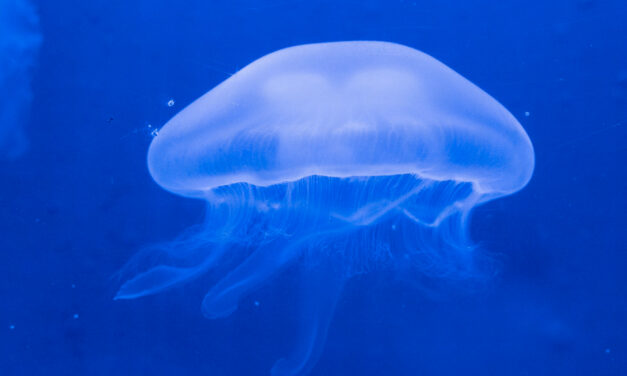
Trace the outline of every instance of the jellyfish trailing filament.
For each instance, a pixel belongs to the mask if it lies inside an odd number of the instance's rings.
[[[467,235],[469,212],[479,204],[516,192],[526,186],[534,169],[534,154],[530,140],[516,119],[492,97],[435,59],[412,48],[392,43],[367,41],[312,44],[283,49],[256,60],[188,106],[165,125],[149,147],[148,166],[153,179],[166,190],[187,197],[204,199],[208,206],[206,222],[196,232],[151,251],[162,255],[159,262],[142,265],[149,258],[141,254],[130,261],[143,270],[122,285],[116,298],[129,299],[157,293],[215,269],[226,260],[238,259],[237,265],[210,288],[202,303],[202,312],[209,319],[223,318],[236,310],[239,301],[289,265],[299,266],[303,319],[291,353],[275,363],[272,375],[300,375],[309,372],[321,353],[333,308],[347,278],[379,268],[395,268],[441,278],[466,278],[475,275],[475,251]]]

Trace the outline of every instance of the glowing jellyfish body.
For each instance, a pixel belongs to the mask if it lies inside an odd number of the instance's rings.
[[[387,266],[422,275],[462,278],[474,275],[473,249],[466,235],[468,213],[479,203],[518,191],[530,180],[534,165],[534,154],[529,138],[514,117],[493,98],[435,59],[409,47],[383,42],[339,42],[299,46],[281,50],[255,61],[198,99],[167,123],[153,141],[148,154],[148,167],[155,181],[165,189],[184,196],[202,198],[208,202],[208,218],[200,231],[152,251],[163,256],[161,264],[152,265],[122,286],[117,298],[133,298],[154,293],[211,270],[225,259],[237,259],[239,264],[210,289],[201,306],[206,318],[222,318],[235,310],[239,300],[288,265],[300,262],[303,318],[301,334],[291,354],[274,365],[274,375],[304,374],[311,368],[321,351],[334,304],[345,280],[352,275]],[[132,263],[139,266],[147,257],[139,256]]]
[[[19,156],[25,151],[27,143],[21,127],[31,100],[30,77],[30,72],[41,38],[37,30],[38,19],[33,8],[29,2],[24,0],[0,0],[0,95],[0,155],[0,159],[11,159]]]

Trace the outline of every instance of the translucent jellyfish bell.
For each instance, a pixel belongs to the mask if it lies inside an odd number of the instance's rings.
[[[452,70],[424,53],[398,44],[379,42],[336,42],[291,47],[268,55],[249,65],[193,103],[167,123],[150,147],[148,162],[152,177],[165,189],[187,196],[204,196],[209,190],[218,186],[241,182],[264,186],[291,181],[314,175],[338,177],[413,174],[429,179],[473,182],[477,190],[492,196],[512,193],[523,187],[531,177],[534,164],[533,150],[529,139],[516,119],[493,98]]]
[[[169,191],[185,196],[205,199],[208,206],[206,221],[200,228],[172,242],[150,247],[132,260],[125,271],[141,269],[119,289],[117,299],[131,299],[155,293],[211,271],[231,268],[208,292],[202,302],[203,315],[214,320],[233,313],[242,299],[287,266],[297,264],[301,274],[292,287],[300,289],[302,320],[291,354],[275,363],[272,375],[303,375],[310,370],[321,353],[334,306],[347,277],[385,267],[419,279],[423,276],[460,280],[479,275],[475,249],[467,235],[469,212],[479,203],[518,191],[529,181],[534,167],[534,154],[530,140],[516,119],[493,98],[435,59],[409,47],[383,42],[339,42],[297,46],[276,52],[255,61],[188,106],[165,125],[151,143],[147,164],[155,181]]]

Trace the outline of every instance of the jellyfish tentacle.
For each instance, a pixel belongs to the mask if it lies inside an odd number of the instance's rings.
[[[133,299],[158,293],[177,285],[190,280],[204,273],[216,265],[216,263],[224,254],[224,248],[219,248],[209,254],[201,264],[191,267],[178,267],[166,265],[158,265],[142,273],[127,281],[123,284],[115,295],[114,300]]]
[[[297,342],[289,355],[285,358],[280,359],[276,362],[271,371],[272,376],[306,375],[315,365],[322,353],[330,323],[334,313],[335,307],[344,285],[344,278],[336,270],[319,265],[314,268],[304,267],[305,270],[301,273],[300,308],[300,316]]]
[[[201,307],[204,316],[210,319],[226,317],[236,310],[240,299],[258,287],[299,256],[292,246],[287,246],[284,241],[274,241],[261,246],[256,250],[242,263],[211,288],[204,298]]]
[[[163,265],[159,265],[125,282],[120,288],[114,298],[115,300],[132,299],[157,293],[182,282],[194,275],[198,273],[197,268],[182,268]]]
[[[204,317],[211,319],[222,318],[228,316],[236,310],[241,298],[257,288],[302,255],[302,251],[310,244],[320,239],[325,239],[337,234],[341,234],[346,231],[346,227],[339,227],[322,231],[313,232],[303,236],[287,238],[281,237],[268,242],[262,245],[237,267],[211,288],[204,298],[201,307]]]

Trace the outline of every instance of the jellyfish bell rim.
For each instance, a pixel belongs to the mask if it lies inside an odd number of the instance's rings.
[[[522,185],[514,189],[508,190],[489,189],[484,187],[480,181],[476,179],[461,178],[456,176],[446,176],[415,171],[412,172],[404,171],[375,174],[329,174],[312,172],[308,174],[298,175],[281,179],[263,180],[251,175],[242,174],[223,176],[227,180],[220,183],[207,181],[203,184],[197,185],[192,189],[182,186],[167,185],[160,182],[153,176],[153,180],[163,189],[175,195],[189,198],[207,200],[214,196],[210,193],[222,187],[226,187],[238,184],[246,184],[258,187],[270,187],[284,184],[288,184],[315,177],[320,177],[344,179],[364,179],[380,177],[380,178],[393,176],[408,175],[414,176],[422,180],[426,180],[439,182],[454,181],[458,183],[468,183],[472,185],[474,191],[478,196],[477,202],[481,203],[513,194],[523,189],[531,179],[531,175]]]
[[[284,48],[258,58],[213,88],[183,109],[167,122],[151,143],[147,155],[147,163],[151,176],[156,183],[169,192],[186,197],[195,198],[205,198],[208,192],[218,187],[241,183],[264,187],[297,181],[314,175],[340,178],[365,177],[411,174],[426,179],[437,181],[455,181],[472,183],[476,192],[491,199],[515,193],[525,187],[531,179],[535,165],[535,156],[532,144],[527,134],[516,118],[499,102],[467,79],[436,59],[414,48],[391,42],[377,41],[339,41],[337,42],[313,43]],[[267,61],[269,57],[282,56],[289,56],[290,51],[305,50],[312,47],[320,48],[331,45],[338,46],[346,45],[349,49],[354,45],[372,45],[382,49],[398,49],[402,52],[410,51],[432,61],[448,74],[465,81],[480,94],[484,94],[500,109],[509,132],[515,132],[517,146],[525,149],[524,155],[509,156],[523,161],[524,170],[514,172],[510,175],[491,176],[480,173],[459,173],[459,171],[438,171],[427,166],[407,164],[401,165],[364,165],[348,170],[340,166],[339,170],[333,170],[339,166],[319,165],[301,166],[297,169],[289,169],[269,171],[241,170],[228,172],[212,173],[211,169],[203,169],[203,175],[197,176],[180,175],[178,180],[163,176],[163,170],[181,167],[176,160],[167,160],[159,156],[162,150],[158,150],[164,138],[170,138],[169,142],[178,137],[172,130],[189,120],[189,112],[202,101],[225,91],[218,91],[227,86],[236,78],[248,75],[259,62]],[[192,114],[194,121],[199,122],[198,114]],[[514,173],[518,175],[512,180]],[[236,169],[240,166],[232,165]],[[506,184],[508,177],[510,181]]]

